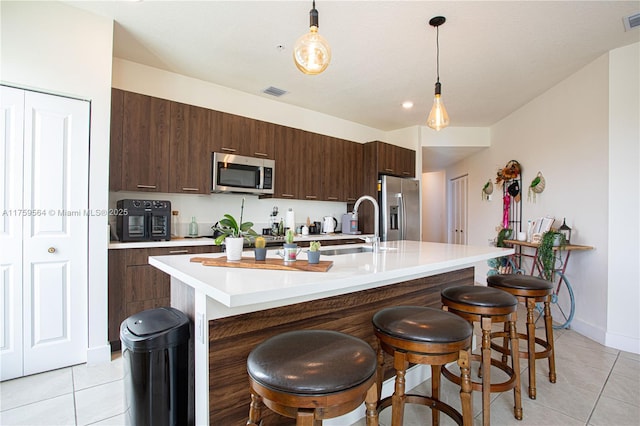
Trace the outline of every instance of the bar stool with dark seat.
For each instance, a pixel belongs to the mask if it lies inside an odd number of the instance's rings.
[[[268,339],[256,346],[249,355],[247,362],[251,396],[248,425],[259,425],[261,421],[263,404],[273,411],[283,416],[296,419],[296,425],[314,426],[322,424],[322,420],[337,417],[352,411],[365,402],[366,408],[366,425],[371,426],[378,426],[376,372],[377,364],[376,353],[368,343],[356,337],[334,331],[320,330],[301,330],[283,333]]]
[[[472,381],[472,390],[482,391],[483,411],[483,425],[490,425],[490,392],[502,392],[510,389],[514,389],[514,417],[521,421],[522,415],[519,356],[512,356],[512,367],[500,360],[491,357],[491,331],[493,323],[507,323],[509,331],[510,351],[518,351],[518,338],[516,329],[517,311],[517,299],[513,295],[498,289],[482,286],[457,286],[447,288],[441,291],[441,299],[443,308],[462,317],[471,323],[477,322],[481,325],[482,334],[481,355],[471,355],[472,360],[481,362],[481,368],[482,382]],[[490,373],[492,365],[505,372],[509,377],[506,381],[499,383],[492,383]],[[444,367],[443,372],[444,376],[455,383],[461,383],[461,378]]]
[[[378,356],[378,383],[382,384],[384,371],[384,351],[394,356],[394,367],[396,371],[395,390],[392,396],[378,402],[378,412],[392,405],[392,426],[399,426],[403,424],[404,402],[425,405],[432,409],[432,424],[439,425],[439,412],[443,412],[453,419],[459,425],[473,425],[469,359],[473,330],[470,324],[458,316],[438,309],[418,306],[397,306],[387,308],[377,312],[372,319],[374,331],[379,343]],[[460,397],[462,405],[462,414],[449,405],[440,400],[440,377],[443,365],[457,361],[462,373]],[[430,397],[405,393],[405,374],[409,363],[431,365],[432,393]]]
[[[550,301],[553,290],[553,284],[549,281],[538,277],[515,274],[508,274],[504,275],[495,275],[487,277],[488,286],[505,291],[513,295],[521,302],[525,304],[527,311],[527,334],[518,333],[518,338],[527,340],[527,351],[519,351],[520,358],[527,358],[529,366],[529,384],[528,391],[530,399],[536,399],[536,381],[535,376],[537,359],[548,358],[549,366],[549,379],[551,383],[556,383],[556,378],[552,318],[550,310]],[[544,316],[546,341],[535,336],[535,326],[534,311],[538,302],[542,302],[544,306]],[[492,342],[491,347],[503,354],[503,363],[506,359],[507,350],[504,340],[502,346]],[[504,332],[492,333],[492,338],[501,337],[506,340],[506,328]],[[536,344],[541,345],[542,349],[536,353]]]

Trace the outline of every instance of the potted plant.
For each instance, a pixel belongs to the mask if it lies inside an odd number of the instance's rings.
[[[266,242],[265,238],[259,236],[255,238],[254,243],[255,246],[254,251],[255,260],[258,261],[265,261],[266,259],[266,253],[267,251],[266,246]]]
[[[285,240],[283,254],[282,256],[285,262],[290,262],[295,261],[299,252],[297,245],[294,241],[295,233],[294,229],[287,229],[285,236]]]
[[[565,236],[561,233],[552,230],[543,234],[538,249],[537,255],[542,266],[544,278],[550,281],[553,281],[553,271],[555,267],[556,259],[556,255],[554,251],[554,247],[558,247],[561,248],[566,245]]]
[[[224,242],[228,261],[237,261],[241,260],[244,240],[251,236],[259,236],[252,228],[253,222],[242,222],[244,205],[244,200],[243,198],[241,208],[240,221],[237,221],[231,214],[225,214],[223,218],[211,228],[219,234],[214,241],[217,246]]]
[[[319,262],[320,256],[320,252],[319,250],[322,244],[318,241],[314,241],[310,243],[309,251],[307,253],[308,264],[318,264]]]

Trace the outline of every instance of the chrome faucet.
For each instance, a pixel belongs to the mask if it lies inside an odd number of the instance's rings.
[[[367,200],[371,201],[374,205],[375,213],[374,220],[375,218],[374,232],[374,236],[372,240],[370,237],[362,238],[366,243],[372,243],[374,249],[376,252],[378,248],[379,238],[379,207],[378,203],[376,199],[368,195],[364,195],[359,198],[354,205],[353,214],[356,219],[358,215],[358,208],[362,201]]]

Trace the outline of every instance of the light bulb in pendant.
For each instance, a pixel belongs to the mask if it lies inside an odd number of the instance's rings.
[[[315,8],[315,0],[312,9],[310,12],[310,30],[296,41],[293,51],[294,62],[299,70],[308,75],[316,75],[322,73],[329,65],[331,58],[331,50],[329,45],[325,38],[318,33],[318,12]]]
[[[449,116],[447,112],[443,102],[441,98],[441,84],[437,81],[435,91],[434,103],[428,117],[427,122],[428,127],[438,131],[448,126],[450,122]]]

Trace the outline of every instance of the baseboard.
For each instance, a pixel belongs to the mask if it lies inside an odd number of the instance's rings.
[[[109,344],[97,347],[92,347],[87,349],[87,364],[92,365],[109,363],[111,360],[111,348]]]
[[[619,350],[636,354],[640,354],[640,339],[618,334],[608,332],[606,335],[605,345]]]

